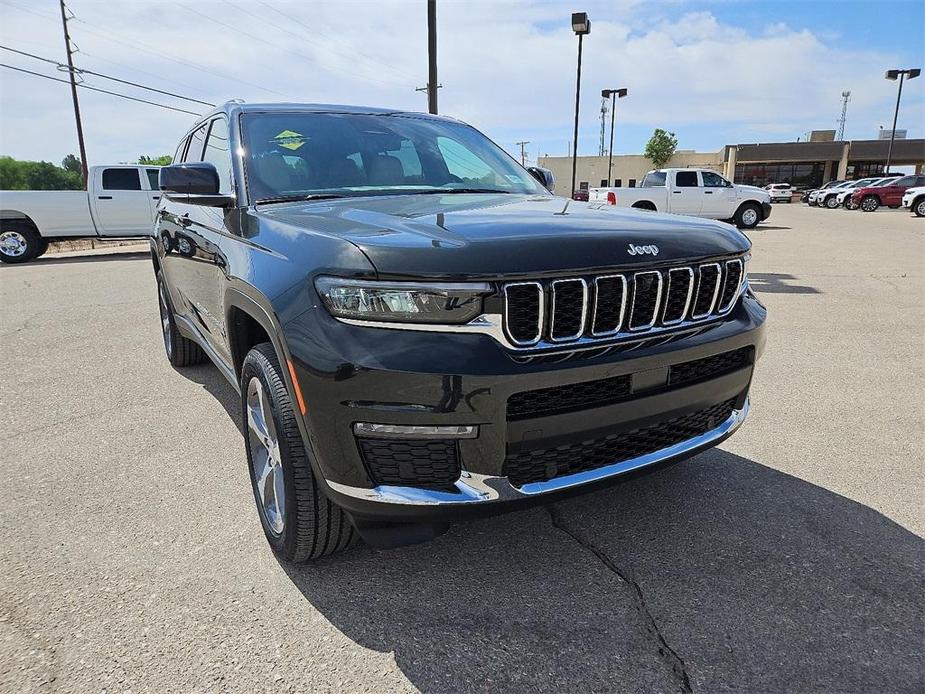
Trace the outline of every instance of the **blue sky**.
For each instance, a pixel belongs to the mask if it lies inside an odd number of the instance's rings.
[[[568,22],[573,9],[590,13],[593,31],[585,42],[579,154],[597,152],[601,88],[628,87],[631,95],[619,103],[615,141],[617,153],[639,153],[656,126],[676,132],[680,148],[715,152],[725,144],[794,140],[812,129],[836,128],[842,90],[852,90],[845,136],[852,139],[875,138],[880,125],[890,127],[897,85],[882,78],[890,67],[925,67],[925,3],[906,0],[847,2],[701,2],[629,0],[589,0],[578,3],[492,0],[438,0],[440,112],[471,122],[513,153],[519,140],[529,140],[528,154],[564,154],[572,136],[576,43]],[[231,99],[382,105],[401,109],[424,110],[425,96],[414,90],[427,80],[425,6],[423,0],[311,2],[291,0],[69,0],[78,66],[215,103]],[[0,154],[56,161],[77,148],[67,85],[0,69]],[[196,116],[81,91],[89,163],[109,163],[169,152]],[[64,59],[57,0],[0,0],[0,43],[59,60]],[[899,124],[912,137],[925,137],[925,80],[924,76],[906,84]],[[85,83],[200,112],[203,106],[118,85],[87,74]],[[60,77],[54,66],[4,52],[2,62]]]

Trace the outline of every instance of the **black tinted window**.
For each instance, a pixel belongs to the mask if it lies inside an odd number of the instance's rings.
[[[228,137],[228,129],[224,118],[213,119],[202,160],[211,163],[215,166],[219,176],[220,192],[225,193],[231,193],[231,158]]]
[[[676,175],[676,187],[698,187],[698,182],[697,173],[694,171],[679,171]]]
[[[104,189],[109,190],[141,190],[141,184],[138,169],[119,169],[113,168],[104,170],[102,176],[102,184]]]
[[[208,122],[192,133],[189,146],[184,157],[184,162],[196,162],[202,160],[202,153],[208,126]]]
[[[149,181],[149,185],[152,190],[159,190],[159,169],[146,169],[146,173],[148,177]]]

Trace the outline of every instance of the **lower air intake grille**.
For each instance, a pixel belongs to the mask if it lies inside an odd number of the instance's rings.
[[[670,367],[668,382],[669,386],[679,386],[709,380],[741,368],[751,363],[752,348],[748,347],[697,360],[677,364]]]
[[[503,465],[503,472],[512,484],[518,487],[531,482],[540,482],[563,476],[595,469],[657,451],[706,433],[716,428],[732,415],[735,400],[724,402],[690,414],[666,420],[646,427],[609,435],[603,438],[546,449],[533,450],[507,455]]]
[[[513,395],[509,398],[507,406],[507,420],[513,420],[536,417],[551,414],[558,414],[616,403],[627,398],[630,393],[630,375],[624,375],[610,378],[524,392]]]
[[[461,470],[456,440],[410,440],[357,438],[361,455],[373,480],[376,485],[392,485],[421,487],[431,489],[443,489],[452,488],[454,483],[460,478]]]

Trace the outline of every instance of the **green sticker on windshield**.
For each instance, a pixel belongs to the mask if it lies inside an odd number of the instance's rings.
[[[297,150],[306,143],[304,137],[299,133],[289,130],[284,130],[277,135],[270,141],[281,147],[293,150]]]

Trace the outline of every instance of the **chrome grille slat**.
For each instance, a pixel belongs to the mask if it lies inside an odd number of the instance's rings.
[[[746,286],[744,263],[742,257],[697,264],[585,276],[514,282],[503,285],[503,331],[512,349],[548,349],[566,346],[586,347],[613,339],[628,338],[645,341],[663,332],[669,340],[673,334],[720,317],[731,311]],[[620,342],[624,351],[629,343]]]

